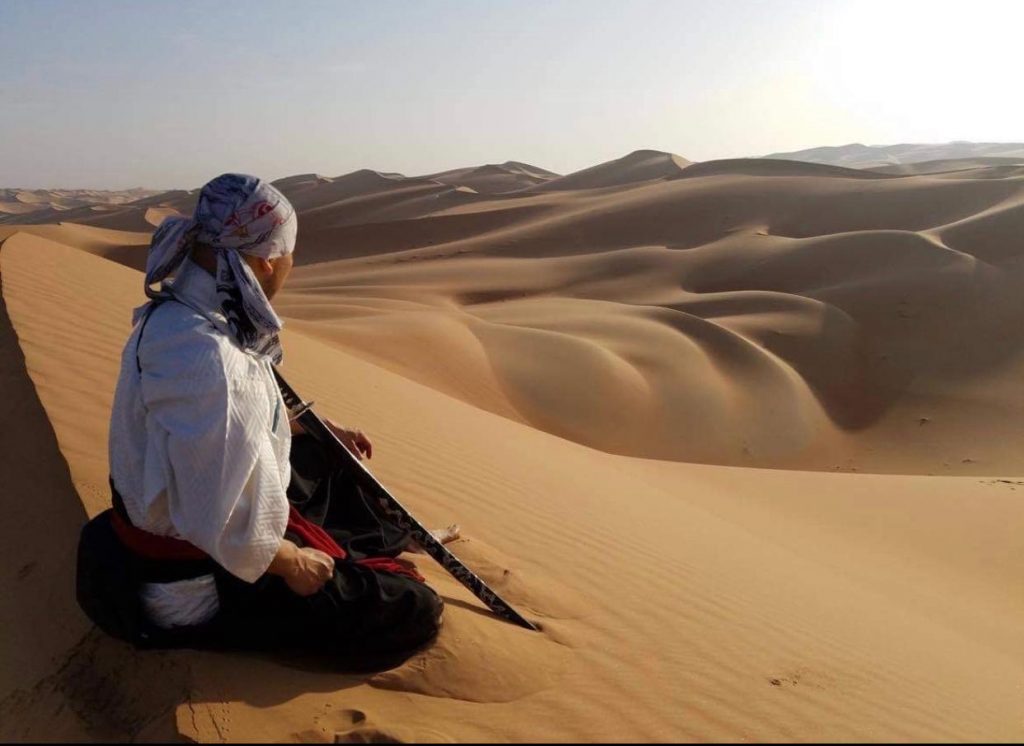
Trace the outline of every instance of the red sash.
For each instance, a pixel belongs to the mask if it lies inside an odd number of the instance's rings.
[[[135,527],[115,509],[112,513],[112,525],[122,543],[134,553],[149,560],[179,561],[209,560],[209,555],[191,543],[177,538],[157,535]],[[305,518],[291,505],[287,527],[287,531],[300,539],[303,546],[317,549],[324,552],[336,560],[345,560],[348,554],[325,530]],[[356,562],[375,571],[388,572],[406,577],[422,582],[426,581],[415,569],[390,557],[369,557]]]

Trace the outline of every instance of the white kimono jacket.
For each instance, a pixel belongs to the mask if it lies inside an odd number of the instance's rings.
[[[151,533],[181,538],[197,546],[237,577],[252,583],[265,572],[280,547],[290,509],[285,493],[290,479],[289,457],[291,438],[287,411],[275,382],[269,358],[245,352],[213,322],[225,323],[217,309],[215,278],[187,259],[173,283],[174,296],[183,302],[165,301],[150,314],[138,351],[141,375],[136,363],[136,347],[141,323],[134,329],[124,349],[112,413],[109,442],[110,474],[134,525]],[[219,609],[212,574],[197,579],[144,586],[142,603],[154,622],[165,627],[206,621]]]

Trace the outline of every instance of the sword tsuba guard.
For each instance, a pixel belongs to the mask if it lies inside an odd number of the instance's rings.
[[[312,408],[315,402],[311,401],[309,402],[301,402],[299,406],[289,410],[289,421],[294,421],[307,411]]]

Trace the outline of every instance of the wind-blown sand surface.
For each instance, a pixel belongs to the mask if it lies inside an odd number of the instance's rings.
[[[74,545],[81,522],[107,507],[106,422],[131,308],[140,303],[146,234],[67,224],[0,228],[3,407],[4,590],[0,736],[11,739],[361,740],[383,735],[404,740],[1020,740],[1024,735],[1024,478],[1023,246],[1024,180],[999,165],[933,175],[893,175],[782,161],[742,160],[691,164],[676,156],[644,151],[563,178],[519,162],[413,178],[367,171],[331,179],[309,175],[279,181],[300,209],[299,265],[277,305],[286,319],[284,373],[320,411],[366,430],[375,442],[374,473],[430,525],[459,521],[464,537],[452,549],[544,629],[534,634],[500,622],[429,560],[417,561],[450,606],[438,643],[395,670],[365,677],[314,671],[292,659],[188,651],[139,653],[92,630],[72,600]],[[130,229],[149,209],[185,196],[127,207],[120,217]]]

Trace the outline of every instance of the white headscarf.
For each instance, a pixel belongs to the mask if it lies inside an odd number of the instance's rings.
[[[217,267],[215,276],[219,309],[227,320],[227,329],[243,349],[270,356],[277,365],[283,356],[278,337],[282,324],[250,268],[239,254],[244,253],[273,260],[294,250],[297,232],[297,219],[293,207],[277,189],[256,177],[240,174],[224,174],[209,182],[202,189],[192,218],[174,217],[165,219],[154,233],[147,258],[145,292],[152,300],[135,311],[133,322],[137,322],[151,305],[173,297],[173,288],[161,282],[176,270],[198,242],[211,247],[216,251]],[[156,281],[162,283],[159,290],[151,288]]]

